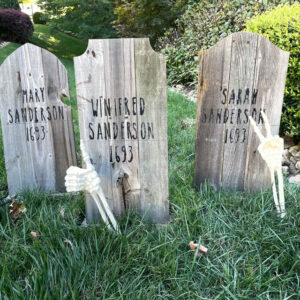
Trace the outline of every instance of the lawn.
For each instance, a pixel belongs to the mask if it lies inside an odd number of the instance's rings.
[[[63,58],[62,61],[66,61],[63,59],[71,59],[75,56],[81,55],[86,49],[87,43],[76,38],[61,32],[56,29],[43,25],[34,25],[34,33],[29,42],[46,49],[61,58]],[[11,43],[5,47],[1,49],[0,56],[0,65],[6,57],[21,45],[15,43]]]
[[[180,95],[169,92],[168,97],[169,184],[171,221],[166,225],[149,225],[133,212],[125,215],[119,220],[121,231],[120,235],[111,232],[102,225],[93,225],[83,229],[80,225],[84,217],[84,204],[82,195],[58,197],[38,192],[26,193],[22,194],[27,210],[26,214],[17,221],[11,221],[7,209],[1,208],[2,218],[0,225],[0,299],[201,299],[300,299],[300,282],[299,273],[300,259],[299,246],[300,240],[299,187],[286,184],[285,189],[287,217],[281,220],[276,214],[271,191],[252,195],[222,191],[216,192],[207,184],[197,193],[194,188],[193,179],[195,124],[181,129],[181,121],[190,118],[195,118],[196,104],[188,101]],[[74,70],[72,60],[62,54],[64,63],[69,71],[72,107],[76,108],[75,97]],[[192,240],[199,242],[208,248],[208,256],[197,257],[189,249],[188,244]],[[9,51],[6,47],[0,50],[1,61]],[[36,240],[31,237],[30,231],[36,231],[41,234]],[[0,166],[1,175],[5,173],[3,161]],[[6,192],[5,184],[1,183],[2,193]],[[9,44],[10,50],[17,45]],[[78,139],[78,126],[76,132]]]

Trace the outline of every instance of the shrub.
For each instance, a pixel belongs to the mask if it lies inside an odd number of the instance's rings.
[[[176,26],[164,34],[164,37],[160,39],[158,46],[167,57],[168,69],[168,80],[170,84],[197,85],[198,61],[198,54],[199,50],[208,48],[214,45],[221,39],[232,33],[240,31],[245,28],[245,20],[270,8],[281,2],[287,2],[287,0],[259,1],[253,0],[237,0],[233,1],[229,0],[204,0],[199,3],[199,1],[191,1],[183,15],[175,22]]]
[[[93,38],[105,38],[116,37],[116,33],[111,24],[114,18],[113,9],[113,1],[109,0],[38,0],[39,5],[43,8],[46,23],[65,32],[69,31],[81,39],[86,40]]]
[[[46,24],[45,17],[43,14],[44,13],[39,12],[35,12],[33,15],[33,20],[34,24]]]
[[[149,37],[152,43],[155,44],[157,38],[163,35],[166,30],[170,28],[178,17],[181,9],[185,4],[186,1],[154,0],[117,0],[114,11],[116,18],[113,22],[114,27],[121,37]]]
[[[34,28],[29,16],[26,14],[14,9],[9,9],[3,8],[5,9],[0,9],[0,39],[15,42],[23,43],[27,42],[32,35],[34,30]]]
[[[268,38],[273,43],[282,49],[290,52],[289,66],[288,70],[283,108],[283,112],[281,122],[281,134],[287,134],[300,137],[300,71],[300,51],[299,47],[300,35],[300,3],[296,3],[292,5],[286,5],[280,6],[268,12],[249,20],[246,25],[246,30],[249,31],[258,33]]]
[[[11,8],[15,9],[20,10],[20,8],[18,0],[0,0],[0,8]]]

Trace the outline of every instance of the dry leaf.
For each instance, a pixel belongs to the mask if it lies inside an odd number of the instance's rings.
[[[27,211],[26,206],[25,208],[24,204],[22,200],[19,204],[17,201],[18,200],[13,200],[9,207],[9,212],[12,219],[15,220],[18,218]]]
[[[37,238],[39,235],[39,233],[37,232],[32,231],[31,233],[30,231],[30,233],[33,238]]]
[[[181,121],[181,128],[182,130],[186,128],[187,127],[191,127],[196,124],[196,120],[194,119],[187,118],[187,119]]]

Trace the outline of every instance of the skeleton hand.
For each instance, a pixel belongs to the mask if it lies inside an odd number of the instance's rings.
[[[278,211],[281,215],[281,217],[285,216],[285,209],[284,196],[283,183],[282,166],[281,168],[282,157],[284,149],[284,144],[283,139],[278,136],[271,136],[271,129],[268,121],[266,115],[262,112],[263,119],[265,123],[266,133],[266,137],[263,136],[259,129],[256,125],[253,119],[249,116],[251,126],[252,126],[260,141],[260,146],[259,144],[258,150],[261,156],[266,163],[270,171],[273,188],[273,195],[275,204]],[[278,177],[279,193],[279,203],[277,193],[275,182],[275,171]]]
[[[71,192],[80,191],[84,190],[90,193],[90,194],[95,193],[101,188],[100,183],[100,179],[94,167],[91,163],[85,147],[83,142],[81,140],[80,146],[83,160],[86,165],[86,169],[82,169],[77,167],[71,167],[67,170],[67,174],[65,178],[65,183],[67,192]]]
[[[69,192],[75,192],[84,190],[92,194],[98,190],[100,185],[100,179],[98,176],[97,172],[93,169],[83,169],[76,167],[72,166],[67,170],[67,174],[65,178],[65,185],[68,193]]]
[[[284,144],[283,139],[278,136],[273,136],[275,137],[268,137],[264,139],[261,143],[258,148],[258,150],[262,157],[265,161],[269,168],[270,169],[277,170],[281,169],[282,156],[284,148]]]
[[[100,179],[94,167],[91,162],[85,147],[82,140],[80,146],[83,160],[86,166],[86,169],[84,169],[72,166],[67,170],[67,174],[65,178],[65,184],[67,192],[82,191],[86,191],[90,193],[96,204],[102,218],[105,223],[109,228],[113,227],[117,231],[119,230],[117,223],[113,215],[107,202],[100,183]]]
[[[266,133],[266,137],[264,137],[256,125],[253,119],[250,116],[250,122],[259,139],[260,139],[260,144],[258,148],[258,150],[264,160],[267,164],[269,168],[273,170],[277,170],[281,169],[282,153],[283,155],[284,148],[284,144],[283,139],[278,136],[272,136],[270,126],[267,119],[266,115],[262,112],[262,115],[265,123]]]

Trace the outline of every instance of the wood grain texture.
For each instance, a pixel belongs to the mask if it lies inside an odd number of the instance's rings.
[[[69,89],[67,73],[64,67],[54,55],[43,49],[30,44],[25,44],[9,56],[0,67],[0,104],[3,141],[9,193],[12,194],[27,189],[40,189],[44,191],[64,191],[64,177],[69,166],[76,165],[76,156],[71,107],[66,106],[61,100],[62,97],[69,97]]]
[[[167,156],[166,103],[166,72],[164,59],[152,50],[147,39],[111,39],[107,40],[90,40],[87,50],[82,56],[74,58],[80,130],[80,134],[85,143],[90,156],[101,179],[101,183],[106,197],[114,213],[120,216],[126,209],[136,209],[143,215],[147,215],[152,222],[165,222],[168,218],[168,189]],[[86,210],[88,222],[95,222],[99,221],[99,216],[90,198],[86,194]],[[109,136],[106,128],[111,128]],[[164,184],[164,189],[159,185]]]
[[[250,126],[248,118],[251,114],[261,128],[263,124],[260,112],[265,111],[272,124],[273,134],[278,134],[288,60],[288,53],[278,48],[266,39],[257,34],[242,32],[230,35],[208,50],[200,52],[199,86],[198,101],[196,148],[195,155],[195,174],[194,181],[197,188],[207,179],[216,188],[222,187],[226,189],[254,191],[270,188],[270,176],[264,163],[257,152],[258,141]]]
[[[209,178],[212,184],[215,188],[219,188],[222,184],[222,168],[223,156],[219,153],[223,153],[224,143],[219,142],[224,140],[225,126],[224,122],[218,121],[209,123],[210,114],[211,110],[215,110],[219,109],[223,89],[226,88],[228,91],[230,64],[231,42],[231,36],[227,39],[224,39],[209,50],[201,51],[199,55],[199,81],[198,85],[199,89],[197,109],[197,133],[195,147],[195,168],[194,181],[197,188],[203,182]],[[216,98],[216,102],[211,100]]]
[[[237,120],[238,109],[241,109],[240,117],[246,110],[250,111],[251,103],[251,96],[253,92],[253,79],[255,71],[255,66],[257,47],[257,35],[250,33],[244,33],[242,34],[233,35],[232,40],[231,57],[227,103],[227,107],[229,112],[229,118],[225,125],[225,129],[229,138],[224,145],[222,179],[222,184],[225,189],[243,190],[244,186],[245,164],[247,152],[247,145],[248,135],[243,135],[243,130],[249,130],[249,123],[245,124],[246,120]],[[249,100],[245,100],[247,88],[249,91]],[[241,104],[237,104],[239,93],[239,89],[240,91]],[[230,139],[230,133],[234,132],[233,143]],[[240,140],[241,134],[242,136],[242,140]],[[233,94],[235,99],[233,100]]]
[[[144,116],[138,115],[138,123],[147,122],[147,126],[153,124],[153,138],[148,134],[148,138],[138,140],[139,144],[139,158],[141,191],[141,211],[146,214],[153,222],[164,223],[168,218],[169,207],[168,194],[168,161],[167,128],[166,83],[166,62],[164,56],[159,55],[152,50],[148,39],[136,39],[135,43],[136,85],[138,98],[142,97],[146,101]]]

